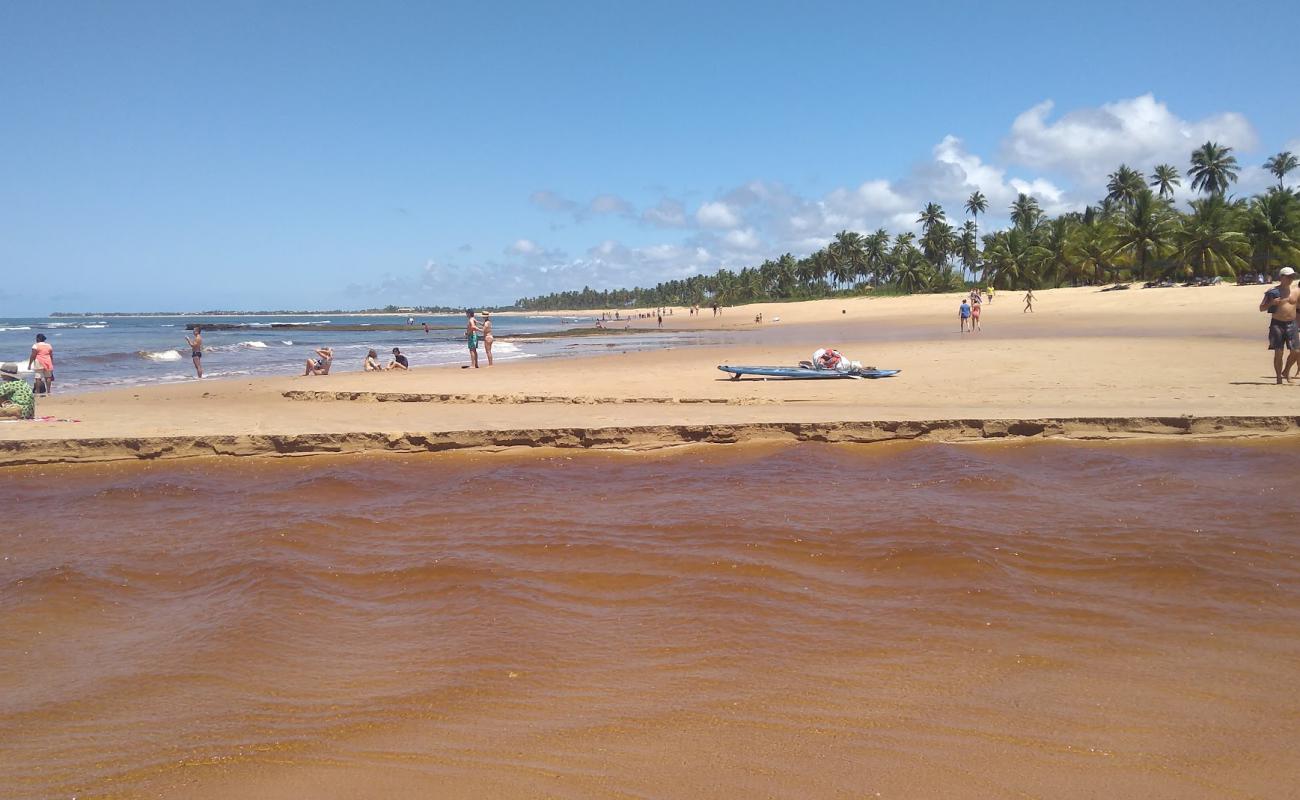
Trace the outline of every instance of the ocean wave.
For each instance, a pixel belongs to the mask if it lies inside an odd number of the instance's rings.
[[[156,352],[144,351],[138,351],[137,355],[147,360],[163,362],[166,361],[180,361],[183,355],[178,351],[173,349],[169,350]]]
[[[291,340],[281,340],[281,344],[288,346],[291,346],[295,343]]]
[[[265,342],[259,341],[245,341],[238,343],[238,347],[253,349],[265,349],[269,347]]]
[[[11,331],[18,331],[31,330],[31,326],[14,326],[12,327],[0,327],[0,332]]]

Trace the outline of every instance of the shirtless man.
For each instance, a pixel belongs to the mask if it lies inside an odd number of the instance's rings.
[[[1291,366],[1300,362],[1300,336],[1297,330],[1297,305],[1300,301],[1300,287],[1294,284],[1295,269],[1285,266],[1279,273],[1279,285],[1266,293],[1258,308],[1262,312],[1271,312],[1271,318],[1268,333],[1269,349],[1273,350],[1274,367],[1277,384],[1290,383],[1288,374]],[[1284,365],[1283,349],[1289,352]]]
[[[473,368],[479,368],[478,357],[478,346],[480,330],[478,323],[475,317],[475,312],[471,309],[467,309],[466,314],[467,318],[466,335],[471,364]]]
[[[202,332],[200,326],[195,326],[193,338],[186,336],[186,341],[191,349],[191,355],[193,364],[197,374],[197,378],[201,379],[203,375],[202,365],[201,361],[203,348],[202,343]]]

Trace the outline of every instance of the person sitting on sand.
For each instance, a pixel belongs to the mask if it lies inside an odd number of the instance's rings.
[[[1290,383],[1289,371],[1292,365],[1300,362],[1300,333],[1297,328],[1297,306],[1300,302],[1300,287],[1294,283],[1295,270],[1288,266],[1279,271],[1279,285],[1267,291],[1259,307],[1259,311],[1272,313],[1268,333],[1269,349],[1273,351],[1273,362],[1277,384]],[[1289,352],[1284,364],[1283,349]]]
[[[395,347],[392,350],[393,358],[387,366],[388,370],[400,369],[401,370],[409,370],[409,362],[406,356],[401,353],[399,348]]]
[[[318,375],[328,375],[332,364],[333,355],[332,348],[325,346],[315,350],[316,359],[307,359],[305,363],[306,367],[304,376]]]
[[[379,363],[376,350],[370,349],[365,359],[363,366],[363,371],[381,371],[381,367]]]
[[[33,419],[35,415],[35,398],[30,387],[18,374],[18,364],[11,362],[0,364],[0,418],[17,419]]]

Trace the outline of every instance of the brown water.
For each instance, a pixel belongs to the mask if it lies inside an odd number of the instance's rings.
[[[0,797],[32,797],[991,797],[1276,798],[1294,795],[1300,764],[1300,556],[1294,444],[1198,444],[884,445],[691,450],[668,455],[512,454],[188,463],[0,471],[0,495],[11,514],[0,539]]]

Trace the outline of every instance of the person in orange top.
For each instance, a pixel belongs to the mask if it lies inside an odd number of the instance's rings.
[[[47,342],[45,334],[36,334],[36,342],[32,348],[28,364],[28,369],[34,369],[37,374],[37,380],[35,384],[38,394],[51,394],[54,377],[54,368],[52,356],[52,346]]]

